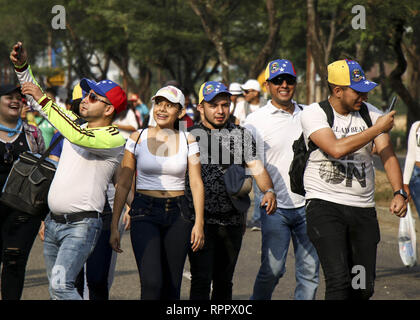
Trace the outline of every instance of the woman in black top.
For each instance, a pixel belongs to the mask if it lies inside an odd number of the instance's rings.
[[[2,263],[1,284],[1,291],[2,299],[7,300],[20,300],[23,289],[26,264],[35,238],[37,234],[41,221],[41,217],[37,216],[33,216],[11,208],[5,205],[0,202],[0,246],[1,250],[0,263]],[[43,152],[45,148],[44,142],[40,130],[23,122],[20,116],[23,105],[20,88],[13,85],[0,86],[0,151],[1,155],[0,162],[0,187],[3,188],[14,161],[18,158],[19,154],[25,151],[39,152]]]

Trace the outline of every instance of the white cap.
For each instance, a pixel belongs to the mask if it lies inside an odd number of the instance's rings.
[[[184,95],[181,90],[173,86],[165,86],[157,91],[157,93],[150,99],[154,101],[156,97],[163,97],[173,103],[179,103],[184,108],[185,103],[185,99]]]
[[[248,90],[251,89],[255,90],[259,92],[261,91],[261,89],[260,85],[258,81],[254,79],[248,79],[245,84],[240,87],[244,90]]]
[[[229,88],[229,92],[233,95],[240,95],[242,94],[241,85],[239,84],[240,83],[234,82],[230,84]]]

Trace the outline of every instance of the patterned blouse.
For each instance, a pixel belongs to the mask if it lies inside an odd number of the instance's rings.
[[[226,190],[223,175],[231,163],[239,164],[243,166],[249,162],[257,159],[256,154],[256,144],[251,134],[247,129],[229,122],[224,129],[218,130],[212,130],[206,127],[201,123],[190,128],[189,131],[195,136],[200,148],[201,171],[205,192],[205,209],[204,216],[205,222],[209,224],[232,225],[242,225],[245,221],[243,215],[235,209]],[[188,200],[190,211],[193,207],[193,203],[189,180],[187,177],[185,181],[186,186],[185,191],[185,195]]]

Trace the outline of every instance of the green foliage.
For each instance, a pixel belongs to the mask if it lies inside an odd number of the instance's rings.
[[[68,79],[74,80],[84,76],[98,79],[107,75],[107,60],[112,61],[120,68],[124,80],[131,89],[139,89],[141,84],[157,88],[167,80],[175,79],[192,91],[204,81],[219,76],[220,65],[214,45],[206,34],[200,19],[192,9],[188,0],[104,0],[100,1],[86,0],[16,0],[12,1],[0,0],[0,56],[7,58],[12,44],[19,40],[24,42],[34,63],[38,62],[37,58],[45,57],[49,39],[53,47],[66,47],[62,54],[64,68],[73,70]],[[322,40],[326,47],[332,29],[335,33],[327,63],[346,57],[358,59],[366,71],[379,62],[392,64],[395,58],[391,43],[396,21],[403,20],[407,30],[404,40],[406,44],[420,44],[420,2],[416,0],[349,0],[317,0],[317,9]],[[212,17],[211,22],[218,25],[222,33],[223,44],[231,64],[231,81],[245,82],[250,66],[262,48],[269,33],[268,15],[265,1],[245,0],[199,0],[199,5],[206,5]],[[307,9],[305,0],[292,1],[276,0],[276,16],[280,24],[276,46],[268,60],[285,57],[293,62],[299,76],[305,76],[306,64],[306,28]],[[66,30],[52,30],[51,25],[51,8],[59,3],[66,8]],[[354,5],[363,5],[366,9],[366,29],[353,30],[351,23],[355,15],[351,11]],[[377,89],[372,98],[378,105],[384,105],[390,93],[388,79],[380,78],[381,87]],[[152,83],[143,84],[143,73],[137,78],[133,65],[140,70],[152,73]],[[412,47],[420,56],[420,45]],[[382,90],[388,88],[387,96]],[[51,71],[45,70],[45,75]]]

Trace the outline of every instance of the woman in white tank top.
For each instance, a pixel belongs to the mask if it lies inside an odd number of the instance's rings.
[[[412,125],[409,133],[404,171],[403,177],[404,189],[408,195],[408,199],[413,199],[417,211],[420,217],[420,121],[415,121]]]
[[[183,269],[188,250],[198,251],[204,244],[204,187],[201,176],[201,168],[198,145],[193,136],[177,129],[177,123],[182,115],[185,99],[181,91],[174,86],[167,86],[160,89],[152,99],[155,104],[153,115],[157,125],[132,134],[127,142],[115,193],[110,243],[115,251],[122,252],[120,245],[120,235],[118,231],[118,221],[132,185],[134,174],[136,172],[135,186],[136,190],[130,209],[131,223],[130,236],[140,276],[141,288],[141,299],[154,300],[160,299],[179,300]],[[193,197],[195,212],[190,212],[184,194],[186,173],[187,169]],[[194,226],[190,218],[195,213]]]

